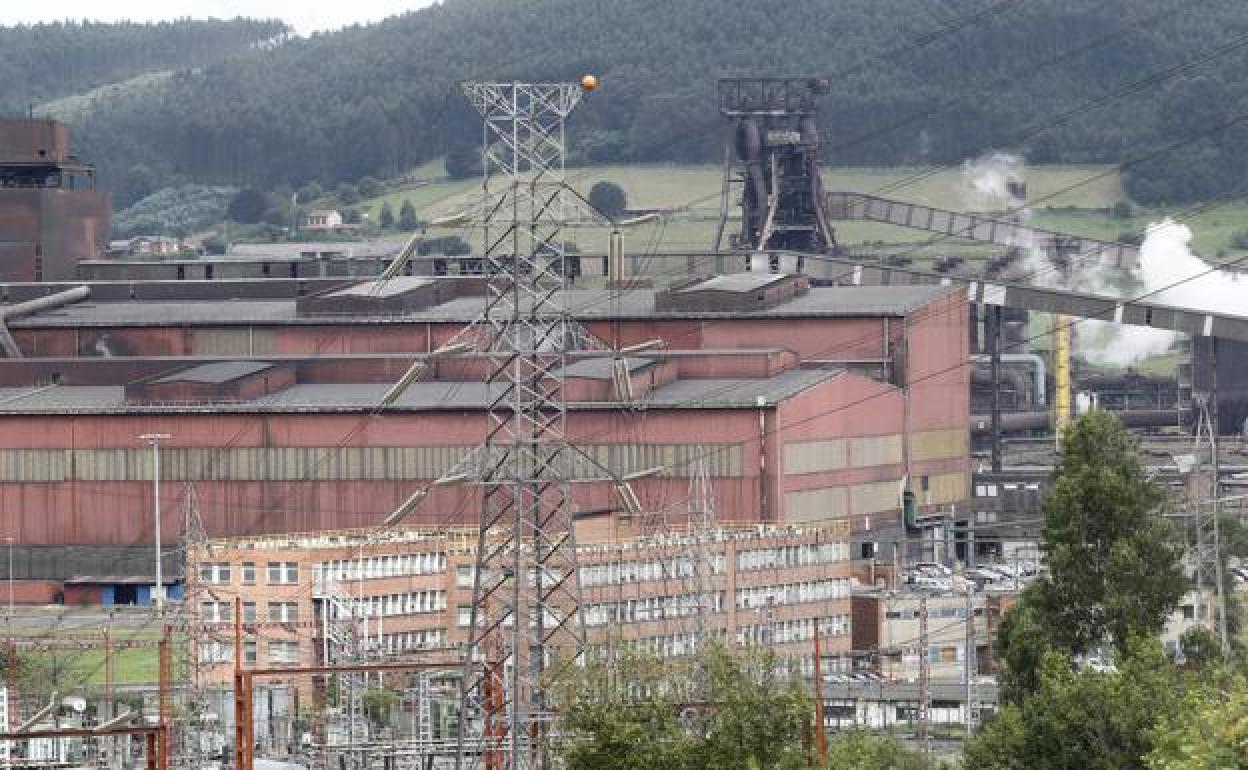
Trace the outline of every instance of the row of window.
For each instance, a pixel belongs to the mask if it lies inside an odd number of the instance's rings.
[[[205,601],[200,603],[200,617],[202,622],[217,623],[233,622],[233,603],[226,601]],[[272,622],[291,623],[298,622],[299,617],[298,606],[296,602],[271,601],[267,603],[267,620]],[[243,602],[242,607],[242,622],[247,623],[257,623],[257,606],[255,602]]]
[[[609,624],[651,621],[691,616],[701,611],[720,613],[724,610],[724,592],[716,591],[705,595],[690,593],[673,596],[657,596],[594,604],[584,607],[584,622],[587,627],[595,627]]]
[[[439,612],[447,609],[447,593],[441,590],[422,590],[349,599],[347,606],[337,603],[329,603],[331,619],[338,619],[351,616],[360,617],[385,617]]]
[[[744,550],[737,552],[737,565],[739,570],[755,570],[828,564],[848,560],[850,556],[850,548],[848,543],[806,543],[767,548]]]
[[[962,606],[948,606],[929,609],[929,618],[937,618],[948,619],[955,618],[966,619],[966,608]],[[919,607],[889,610],[885,611],[885,620],[917,620],[921,617]],[[984,607],[975,607],[972,614],[976,617],[981,617],[984,613]]]
[[[269,665],[298,665],[300,661],[300,646],[297,640],[271,640],[266,643],[267,661]],[[233,661],[234,649],[233,641],[213,640],[198,644],[199,663],[207,665],[225,664]],[[243,643],[243,662],[251,664],[257,664],[257,643],[253,639]]]
[[[736,589],[736,606],[741,609],[758,608],[850,597],[850,582],[848,578],[830,578],[825,579],[773,585],[742,588]]]
[[[439,648],[447,646],[447,637],[445,629],[436,629],[422,630],[382,635],[382,646],[387,653],[398,653],[406,651]]]
[[[297,584],[299,579],[299,571],[297,562],[269,562],[266,566],[266,583],[274,585],[286,585]],[[232,580],[232,571],[231,564],[227,562],[205,562],[198,565],[199,581],[216,585],[231,584]],[[256,581],[256,563],[243,561],[240,565],[241,581],[242,585],[254,585]]]
[[[676,558],[618,562],[603,564],[587,565],[580,567],[581,582],[584,587],[691,578],[697,574],[697,559],[692,557],[674,557]],[[707,554],[706,563],[711,574],[723,574],[726,565],[723,553]]]
[[[444,573],[447,568],[447,553],[418,552],[414,553],[382,556],[359,559],[335,560],[319,563],[315,567],[317,580],[354,580],[436,574]]]
[[[801,618],[770,623],[741,626],[736,631],[736,644],[743,646],[765,646],[771,644],[811,641],[814,637],[814,618]],[[819,619],[821,637],[845,636],[850,633],[850,617],[846,614],[823,617]]]

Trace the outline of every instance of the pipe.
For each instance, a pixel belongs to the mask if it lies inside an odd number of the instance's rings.
[[[1030,363],[1034,370],[1033,380],[1034,403],[1039,406],[1046,406],[1047,366],[1045,360],[1040,356],[1035,354],[1015,353],[1010,354],[1002,353],[999,359],[1005,364],[1023,363]],[[989,363],[991,356],[986,354],[975,354],[970,356],[970,360],[976,363]]]
[[[1160,427],[1177,425],[1186,420],[1188,410],[1174,409],[1143,409],[1139,410],[1116,411],[1106,410],[1115,415],[1128,427]],[[1051,427],[1052,417],[1048,411],[1032,411],[1008,413],[1002,415],[1001,426],[1003,431],[1021,431],[1047,429]],[[973,435],[985,435],[991,431],[991,418],[986,415],[973,415],[970,419],[970,428]]]
[[[8,358],[23,358],[22,354],[6,325],[8,321],[21,318],[41,312],[58,308],[87,298],[91,290],[85,285],[31,300],[0,307],[0,347]]]
[[[32,315],[41,312],[54,309],[86,299],[91,292],[88,286],[80,286],[71,289],[30,300],[6,306],[0,308],[0,320],[5,321],[14,320]]]
[[[1020,402],[1016,403],[1016,408],[1029,408],[1037,406],[1043,406],[1043,404],[1037,404],[1033,401],[1023,404],[1022,400],[1031,388],[1025,373],[1018,370],[1002,370],[998,376],[998,380],[1008,382],[1013,390],[1020,396]],[[972,381],[977,385],[989,388],[993,387],[991,371],[979,368],[975,368],[972,372]]]

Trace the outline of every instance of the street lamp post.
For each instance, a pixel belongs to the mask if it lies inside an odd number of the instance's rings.
[[[7,572],[8,584],[8,612],[11,619],[14,614],[14,564],[13,557],[14,537],[6,537],[5,540],[7,544],[8,556],[8,568]]]
[[[160,461],[160,442],[171,438],[170,434],[149,433],[140,435],[139,439],[149,444],[153,451],[153,497],[154,519],[155,563],[155,582],[153,598],[158,613],[164,613],[164,597],[161,548],[161,520],[160,487],[161,468]]]

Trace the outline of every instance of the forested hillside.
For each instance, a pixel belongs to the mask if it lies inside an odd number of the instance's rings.
[[[718,157],[714,83],[719,75],[827,73],[834,82],[822,110],[829,161],[841,164],[953,163],[991,147],[1022,150],[1032,162],[1127,162],[1132,190],[1142,200],[1177,200],[1234,191],[1248,179],[1248,135],[1240,118],[1248,109],[1245,45],[1248,8],[1241,0],[719,0],[622,0],[588,4],[580,0],[447,0],[439,5],[382,23],[289,42],[171,78],[156,88],[98,103],[81,125],[87,148],[111,180],[122,182],[135,166],[167,183],[294,185],[394,175],[479,134],[454,84],[463,78],[571,79],[588,70],[602,75],[604,86],[576,115],[575,153],[592,161],[710,160]]]
[[[261,43],[278,41],[289,32],[283,22],[238,19],[229,21],[184,21],[144,24],[60,23],[0,28],[0,114],[21,114],[34,105],[150,72],[194,67],[222,60],[244,52]]]

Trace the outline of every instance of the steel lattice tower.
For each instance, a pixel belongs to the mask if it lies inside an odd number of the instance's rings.
[[[477,344],[490,362],[487,436],[475,462],[483,496],[468,646],[464,671],[458,768],[471,760],[464,734],[467,717],[479,708],[483,715],[482,763],[489,770],[516,770],[549,767],[547,740],[553,719],[547,693],[555,668],[579,659],[585,645],[568,485],[574,460],[564,436],[563,368],[571,330],[563,304],[566,268],[560,233],[582,211],[564,182],[565,122],[583,93],[577,84],[465,83],[462,91],[483,116],[483,182],[476,226],[484,233],[483,264],[487,287],[487,306]]]

